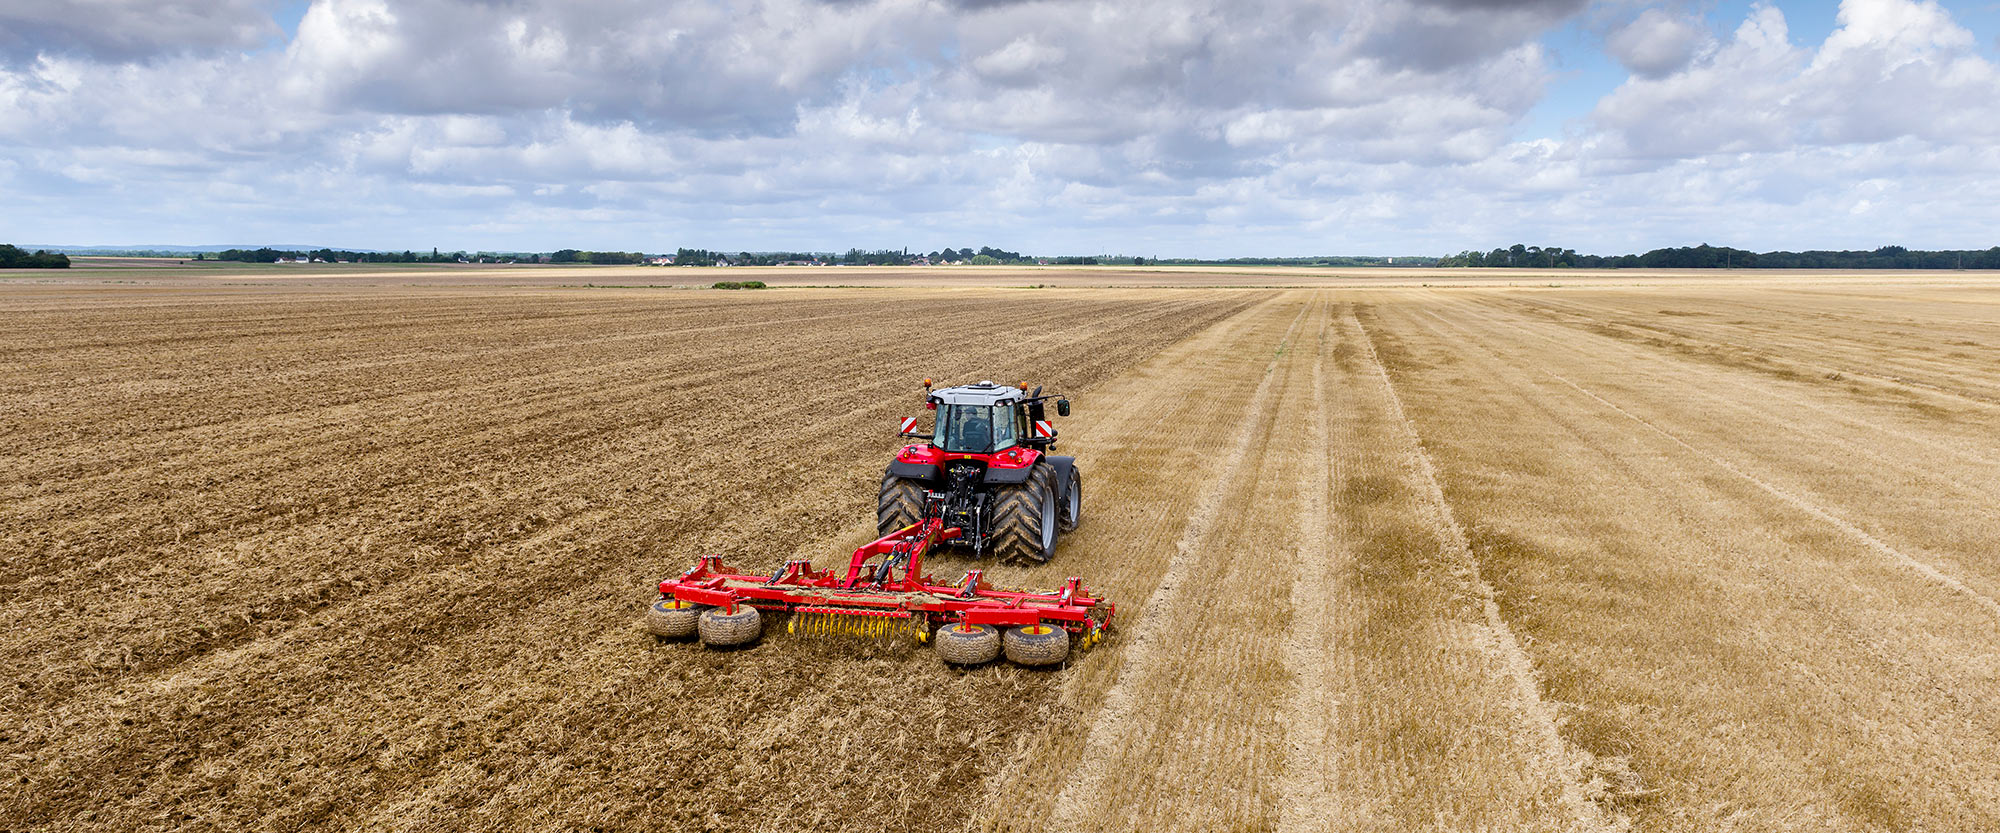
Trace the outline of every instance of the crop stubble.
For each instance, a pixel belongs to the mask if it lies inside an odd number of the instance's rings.
[[[1976,281],[1911,285],[1765,280],[1741,287],[1064,291],[782,291],[769,296],[297,287],[278,292],[14,293],[0,363],[15,448],[3,459],[6,621],[3,751],[22,773],[0,787],[7,827],[600,827],[1374,830],[1744,830],[1981,829],[1996,826],[2000,663],[1993,502],[2000,492],[1997,295]],[[1066,670],[947,672],[921,654],[789,640],[728,654],[646,643],[629,626],[646,581],[708,550],[764,567],[792,554],[828,558],[863,537],[891,417],[910,411],[912,376],[993,376],[996,367],[1079,393],[1063,438],[1087,466],[1088,521],[1051,566],[993,568],[999,580],[1047,587],[1074,573],[1120,602],[1121,632]],[[960,328],[921,367],[887,307]]]
[[[995,742],[1031,722],[1046,676],[939,674],[928,658],[881,651],[852,662],[757,650],[726,655],[654,647],[629,625],[647,581],[714,550],[762,565],[796,553],[836,557],[866,506],[896,416],[917,403],[916,377],[1010,374],[1079,389],[1255,300],[1246,294],[1058,295],[994,293],[796,293],[782,298],[364,293],[236,305],[230,296],[75,305],[70,297],[16,299],[6,361],[11,436],[24,439],[6,459],[6,622],[5,750],[17,766],[0,793],[9,825],[124,829],[218,824],[413,829],[454,826],[616,827],[656,821],[760,827],[929,825],[963,812],[950,796],[977,788]],[[950,321],[958,339],[915,348],[904,320]]]

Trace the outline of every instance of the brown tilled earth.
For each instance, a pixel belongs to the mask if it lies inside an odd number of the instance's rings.
[[[2000,443],[2000,282],[1986,276],[1590,277],[1585,287],[1369,286],[1273,274],[1021,273],[967,281],[870,272],[875,288],[740,292],[588,287],[552,272],[520,285],[504,270],[289,273],[272,266],[222,273],[134,269],[0,282],[0,830],[1835,830],[2000,829],[2000,560]],[[948,669],[916,646],[827,642],[779,633],[744,651],[655,642],[636,626],[651,583],[711,551],[753,568],[800,556],[835,560],[869,535],[875,481],[925,377],[1050,383],[1077,402],[1062,445],[1086,466],[1086,521],[1050,566],[993,568],[998,580],[1046,588],[1075,573],[1120,604],[1114,636],[1060,670]]]

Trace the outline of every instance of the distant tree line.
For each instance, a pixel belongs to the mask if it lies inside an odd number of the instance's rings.
[[[622,265],[633,265],[643,263],[647,257],[641,252],[611,252],[583,251],[569,249],[563,249],[549,254],[548,263],[575,264]]]
[[[230,249],[216,253],[212,259],[220,261],[258,263],[275,263],[281,260],[318,260],[331,263],[341,261],[360,263],[451,263],[463,261],[476,262],[509,263],[523,259],[516,255],[469,254],[463,251],[441,252],[436,249],[427,254],[412,251],[394,252],[361,252],[329,249],[325,248],[307,251],[279,250],[266,247],[252,250]],[[208,259],[198,252],[195,259],[199,260]]]
[[[1314,256],[1310,257],[1246,257],[1222,259],[1160,258],[1147,261],[1155,265],[1253,266],[1326,267],[1417,267],[1437,265],[1439,261],[1437,257],[1423,256]]]
[[[0,244],[0,268],[70,268],[70,259],[64,254],[37,250],[31,254],[11,244]]]
[[[867,250],[852,248],[843,253],[789,252],[733,253],[694,248],[680,248],[674,257],[676,265],[706,266],[721,263],[743,266],[765,266],[789,263],[810,263],[861,266],[900,266],[927,262],[932,264],[959,263],[986,265],[1038,263],[1038,258],[992,247],[955,249],[947,247],[927,254],[900,249]],[[1056,262],[1073,261],[1084,263],[1097,263],[1097,258],[1056,258]]]
[[[827,257],[819,253],[801,252],[763,252],[759,253],[741,252],[734,254],[703,249],[684,248],[679,249],[674,257],[675,264],[689,266],[711,266],[720,263],[741,266],[773,266],[788,263],[824,263]]]
[[[1640,255],[1597,256],[1577,254],[1573,249],[1516,245],[1509,248],[1497,248],[1489,252],[1466,251],[1436,261],[1439,266],[1522,268],[1741,268],[1868,269],[2000,269],[2000,246],[1985,250],[1912,250],[1899,246],[1886,246],[1870,251],[1777,251],[1758,253],[1727,247],[1701,246],[1655,249]]]

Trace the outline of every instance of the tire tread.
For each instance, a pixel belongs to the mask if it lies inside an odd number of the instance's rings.
[[[1043,524],[1057,521],[1044,515],[1045,496],[1053,486],[1050,468],[1046,463],[1036,462],[1027,480],[1018,486],[1002,487],[994,491],[993,528],[993,552],[999,559],[1035,563],[1046,562],[1052,555],[1041,550]]]

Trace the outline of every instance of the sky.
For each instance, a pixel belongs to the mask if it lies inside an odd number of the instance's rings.
[[[2000,1],[1339,0],[674,0],[0,0],[0,242],[48,245],[280,244],[382,249],[671,251],[680,247],[760,251],[993,246],[1032,253],[1192,257],[1439,254],[1524,243],[1611,254],[1702,243],[1753,249],[1989,248],[2000,238]]]

